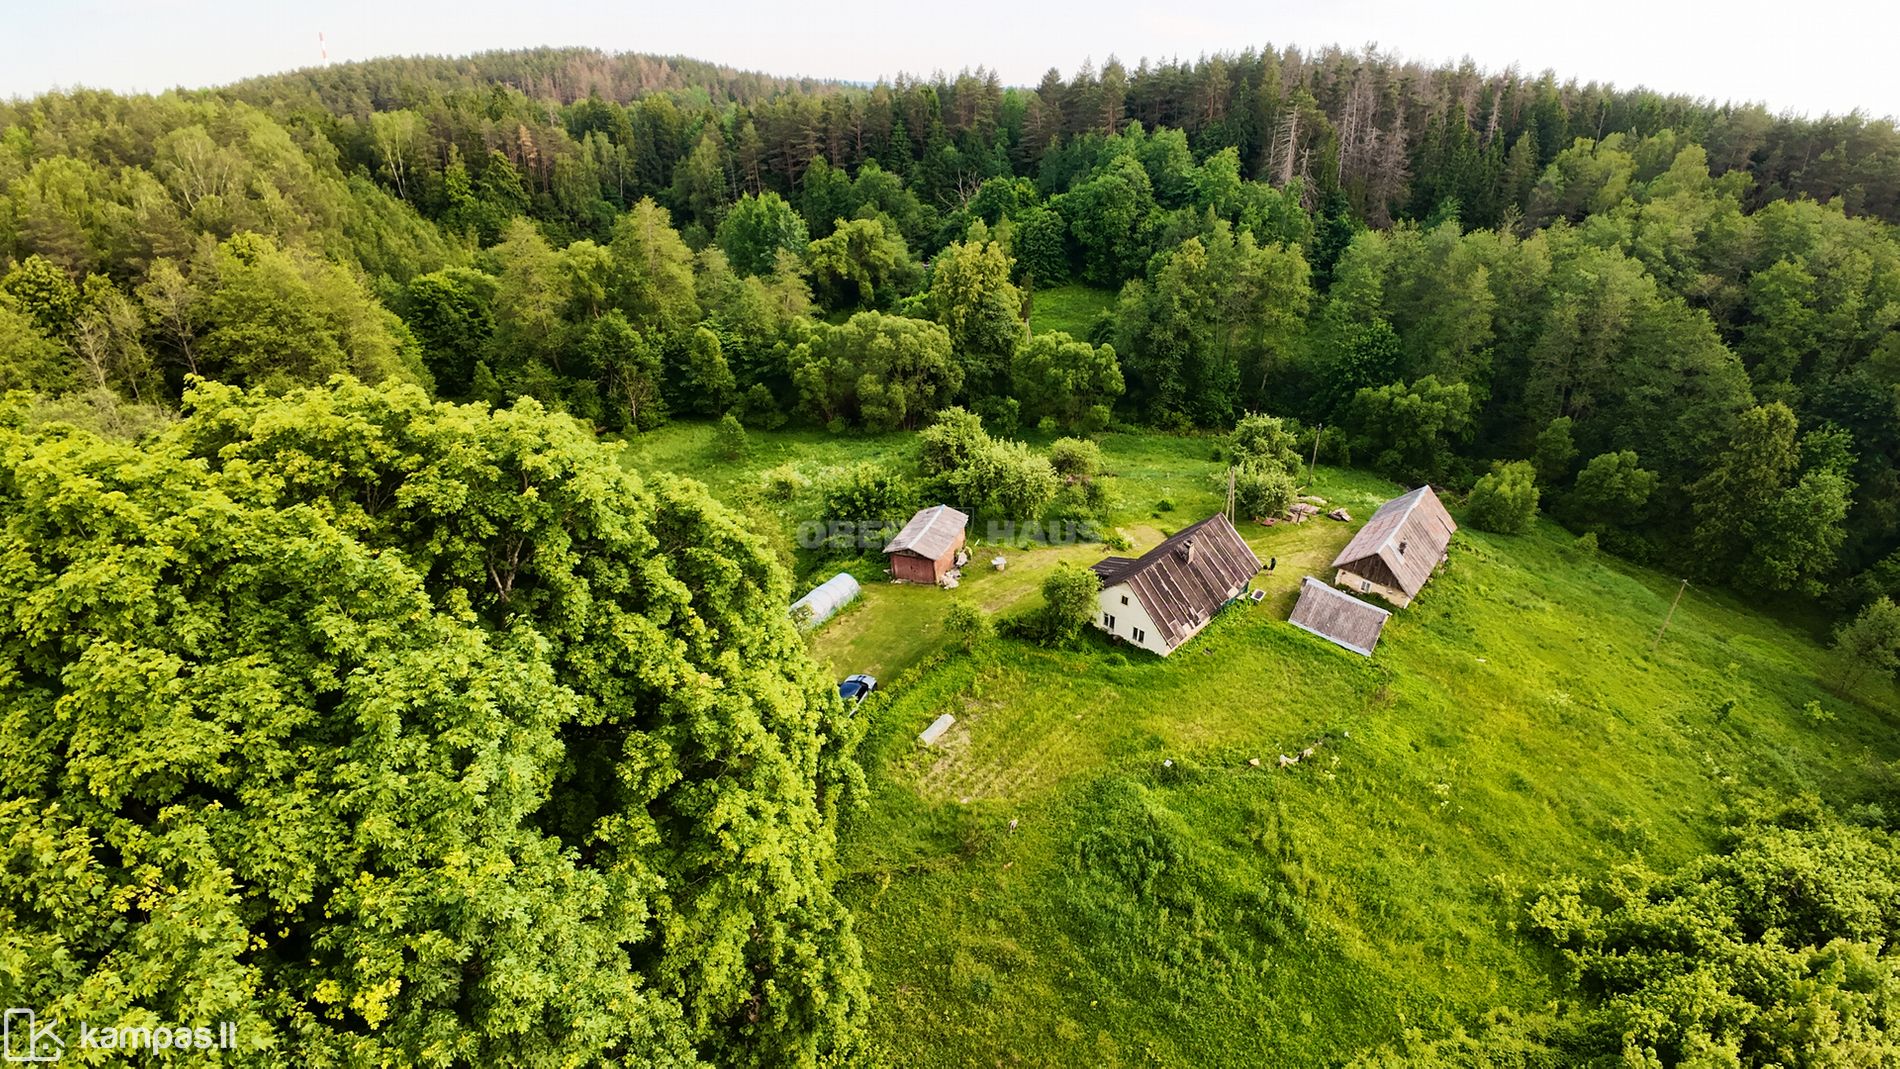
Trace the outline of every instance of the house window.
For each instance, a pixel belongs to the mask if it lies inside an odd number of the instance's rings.
[[[1131,628],[1131,634],[1133,641],[1139,644],[1145,641],[1145,633],[1142,628]]]
[[[1401,541],[1398,545],[1397,552],[1400,557],[1404,556],[1407,546],[1407,542]]]
[[[1372,585],[1369,580],[1361,580],[1361,588],[1362,592],[1370,592]]]
[[[1112,632],[1115,625],[1115,618],[1112,614],[1104,613],[1104,627]]]
[[[1125,605],[1129,604],[1129,600],[1128,596],[1124,594],[1120,597],[1121,604]]]

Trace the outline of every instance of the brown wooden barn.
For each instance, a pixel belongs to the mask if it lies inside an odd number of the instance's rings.
[[[893,579],[934,584],[955,567],[957,554],[965,545],[968,515],[942,504],[918,511],[884,550],[889,560]]]
[[[1336,584],[1359,592],[1377,594],[1400,608],[1411,602],[1446,556],[1452,535],[1458,527],[1429,486],[1423,486],[1381,505],[1333,562]]]

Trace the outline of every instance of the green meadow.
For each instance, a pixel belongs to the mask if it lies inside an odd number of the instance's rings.
[[[1098,560],[1102,545],[979,547],[958,593],[881,582],[874,557],[850,563],[866,595],[810,639],[837,672],[875,671],[886,685],[864,708],[871,728],[862,756],[872,790],[842,842],[846,891],[874,976],[873,1032],[881,1061],[920,1065],[1236,1065],[1339,1063],[1474,1022],[1496,1007],[1529,1009],[1566,996],[1551,953],[1523,934],[1526,893],[1566,875],[1596,875],[1627,859],[1671,866],[1711,847],[1719,808],[1748,794],[1809,791],[1846,805],[1891,782],[1899,701],[1890,689],[1848,700],[1824,687],[1835,665],[1814,636],[1719,591],[1690,587],[1661,643],[1651,646],[1678,586],[1673,578],[1577,549],[1570,534],[1546,520],[1522,537],[1460,531],[1448,562],[1413,605],[1394,615],[1372,660],[1335,648],[1286,624],[1301,575],[1318,575],[1377,503],[1402,488],[1366,474],[1321,467],[1309,491],[1352,510],[1354,522],[1241,527],[1261,559],[1276,558],[1262,604],[1232,607],[1168,660],[1117,649],[1091,634],[1077,649],[1048,651],[998,637],[965,652],[944,643],[940,618],[954,596],[999,613],[1037,603],[1039,576],[1060,559]],[[1113,526],[1140,551],[1219,506],[1211,438],[1106,435]],[[757,435],[744,463],[704,468],[710,429],[687,423],[641,439],[628,463],[707,475],[716,493],[745,508],[763,468],[865,459],[908,463],[906,436]],[[959,721],[937,748],[920,747],[915,734],[944,711]],[[1002,573],[983,566],[995,551],[1011,560]],[[1285,770],[1279,757],[1313,752]]]
[[[1078,339],[1087,339],[1099,317],[1113,307],[1117,295],[1115,291],[1071,284],[1033,291],[1029,316],[1029,325],[1032,332],[1063,331]]]

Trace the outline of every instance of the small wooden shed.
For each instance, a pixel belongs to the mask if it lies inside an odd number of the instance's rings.
[[[1371,656],[1390,612],[1362,601],[1310,575],[1303,580],[1300,597],[1289,619],[1292,625],[1363,656]]]
[[[956,566],[955,556],[965,546],[968,515],[946,505],[939,504],[917,512],[884,550],[889,560],[893,579],[935,584]]]

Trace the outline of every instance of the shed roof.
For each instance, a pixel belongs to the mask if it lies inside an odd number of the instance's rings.
[[[1166,646],[1173,647],[1200,629],[1218,609],[1242,589],[1261,568],[1262,564],[1223,513],[1217,514],[1182,530],[1139,558],[1109,557],[1091,567],[1106,587],[1127,585],[1145,608]]]
[[[906,553],[930,560],[939,560],[956,545],[957,536],[964,531],[968,521],[968,515],[946,505],[940,504],[918,511],[884,549],[884,554]]]
[[[1427,484],[1382,504],[1332,563],[1334,568],[1352,568],[1375,559],[1408,597],[1417,594],[1443,557],[1458,526]]]
[[[1295,626],[1361,655],[1370,657],[1390,612],[1360,600],[1322,580],[1308,576],[1303,580],[1301,594],[1288,621]]]

